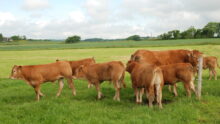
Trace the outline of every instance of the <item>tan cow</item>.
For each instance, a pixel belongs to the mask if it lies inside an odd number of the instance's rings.
[[[136,97],[136,103],[141,103],[142,101],[142,96],[144,92],[145,89],[146,91],[146,95],[148,99],[149,105],[149,107],[152,107],[154,105],[152,104],[156,96],[156,100],[160,108],[162,108],[162,89],[164,84],[163,79],[163,75],[162,70],[158,67],[154,65],[145,64],[141,64],[137,62],[133,61],[128,61],[127,65],[126,70],[127,71],[131,74],[132,86],[134,89],[134,90]]]
[[[169,85],[173,85],[174,86],[173,91],[174,91],[174,95],[177,96],[176,83],[179,82],[183,82],[185,88],[187,92],[187,96],[191,97],[191,89],[195,94],[195,88],[194,84],[195,74],[193,67],[190,63],[178,63],[176,64],[172,64],[159,66],[162,70],[164,79],[164,83]]]
[[[118,61],[111,61],[113,62],[100,63],[87,66],[82,66],[77,69],[76,72],[77,77],[79,77],[87,79],[91,84],[95,85],[96,89],[98,92],[98,99],[101,99],[102,95],[100,88],[100,84],[104,81],[109,81],[113,82],[115,90],[116,90],[114,98],[114,100],[116,100],[120,101],[120,89],[122,84],[124,84],[125,67],[124,66],[122,62]]]
[[[200,55],[201,57],[202,53],[196,50],[191,50],[193,51],[188,50],[184,50],[180,49],[182,50],[170,50],[158,51],[142,50],[138,50],[133,54],[131,56],[131,60],[133,60],[142,63],[142,62],[150,64],[159,65],[157,66],[164,65],[165,65],[177,63],[191,63],[195,68],[197,65],[197,61]]]
[[[72,70],[70,65],[69,62],[65,61],[59,61],[57,62],[48,64],[36,65],[19,66],[15,65],[12,69],[10,78],[13,79],[18,79],[23,80],[33,87],[35,91],[36,95],[36,98],[39,102],[40,96],[44,96],[43,95],[40,90],[40,86],[42,83],[49,82],[53,82],[57,80],[58,80],[59,84],[59,89],[57,93],[57,95],[58,97],[61,93],[63,86],[63,78],[66,78],[69,84],[70,88],[72,88],[72,94],[75,95],[76,95],[76,93],[74,85],[72,81]]]
[[[165,65],[173,64],[178,63],[191,63],[193,67],[195,72],[197,71],[198,59],[199,57],[203,55],[203,53],[197,50],[186,50],[181,49],[177,50],[168,50],[160,51],[142,50],[138,50],[131,55],[131,60],[138,61],[136,62],[142,63],[146,63],[156,65],[158,66]],[[176,85],[173,86],[175,86],[174,89],[175,90]]]
[[[216,69],[217,67],[220,68],[219,63],[218,65],[217,57],[213,56],[207,56],[209,57],[204,57],[203,60],[203,69],[209,69],[209,81],[210,79],[211,81],[213,74],[216,81],[217,79],[217,74]]]
[[[73,73],[72,73],[74,80],[76,77],[76,69],[80,67],[82,65],[86,66],[91,65],[96,63],[95,58],[94,60],[94,56],[93,58],[86,58],[81,60],[73,61],[67,61],[70,63],[72,70]],[[91,88],[92,84],[90,83],[88,83],[88,88]],[[55,60],[58,61],[60,60]]]

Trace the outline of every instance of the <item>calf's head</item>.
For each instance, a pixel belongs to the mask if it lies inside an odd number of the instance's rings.
[[[14,79],[22,79],[22,73],[21,72],[22,66],[13,65],[15,66],[12,68],[11,74],[9,78]]]
[[[131,73],[137,62],[130,60],[129,60],[126,65],[126,71],[130,73]]]
[[[191,53],[188,54],[189,58],[189,62],[194,66],[192,67],[197,67],[198,66],[198,62],[199,56],[200,58],[203,54],[203,53],[197,50],[193,50],[189,52]]]
[[[87,66],[82,65],[80,66],[75,70],[75,74],[76,78],[85,78],[85,74],[87,71]]]

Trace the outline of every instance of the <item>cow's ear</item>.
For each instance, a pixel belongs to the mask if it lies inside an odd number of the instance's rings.
[[[56,62],[61,61],[58,59],[56,59]]]
[[[139,61],[140,60],[140,56],[135,56],[134,61]]]
[[[21,69],[22,67],[23,66],[18,66],[18,69]]]

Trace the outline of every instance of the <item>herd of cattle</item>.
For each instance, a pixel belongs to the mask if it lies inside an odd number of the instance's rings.
[[[41,96],[44,96],[40,89],[40,85],[45,82],[55,82],[57,79],[59,84],[59,89],[57,93],[57,97],[61,94],[63,86],[64,86],[63,79],[67,79],[68,84],[71,89],[74,96],[76,95],[76,91],[74,86],[73,79],[85,79],[88,81],[88,85],[89,89],[93,84],[98,92],[98,99],[101,99],[103,95],[100,89],[100,84],[104,81],[109,81],[113,83],[115,89],[115,93],[114,100],[120,101],[120,89],[127,86],[124,81],[125,71],[129,72],[131,76],[132,84],[136,98],[136,103],[142,103],[142,96],[145,92],[148,99],[148,104],[150,108],[155,99],[160,108],[162,108],[162,89],[164,85],[168,85],[173,86],[173,91],[175,96],[177,96],[176,83],[182,81],[187,93],[187,96],[191,96],[191,91],[195,92],[194,81],[196,72],[198,71],[197,67],[198,63],[198,58],[204,54],[197,50],[174,50],[158,51],[142,50],[138,50],[132,54],[130,59],[127,63],[125,68],[124,64],[120,61],[114,61],[103,63],[96,63],[94,58],[89,58],[81,60],[75,61],[66,61],[56,60],[56,62],[48,64],[38,65],[19,66],[15,65],[12,69],[10,78],[23,80],[33,87],[35,91],[36,95],[36,99],[39,100]],[[203,62],[203,69],[209,68],[210,72],[210,79],[214,76],[217,81],[216,67],[219,67],[216,57],[204,57]]]

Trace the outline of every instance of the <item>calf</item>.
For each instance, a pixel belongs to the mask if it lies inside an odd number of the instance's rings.
[[[162,70],[158,67],[154,65],[144,64],[140,64],[134,61],[128,61],[127,65],[126,70],[127,71],[131,74],[132,86],[134,89],[134,90],[136,97],[136,103],[141,103],[142,101],[142,96],[144,92],[145,89],[146,91],[146,95],[148,99],[149,103],[149,107],[151,107],[156,95],[156,99],[158,104],[161,109],[162,107],[162,88],[164,83],[163,81],[163,77]],[[140,91],[139,92],[139,87],[142,90]],[[155,90],[157,91],[154,91]]]
[[[193,66],[189,63],[176,63],[178,64],[174,64],[159,66],[162,70],[164,79],[164,83],[167,84],[172,85],[174,86],[173,91],[174,91],[174,95],[176,96],[178,95],[176,89],[176,83],[181,81],[182,82],[184,83],[184,86],[187,92],[187,96],[191,96],[191,90],[195,92],[194,81],[195,77],[194,76],[194,71]]]
[[[40,85],[45,82],[53,82],[57,80],[58,80],[59,84],[59,89],[57,93],[57,96],[59,96],[62,90],[63,86],[63,78],[66,78],[69,84],[70,88],[72,88],[72,94],[75,95],[77,95],[76,94],[73,82],[72,81],[72,70],[70,65],[69,62],[65,61],[56,61],[58,62],[47,64],[39,65],[35,65],[19,66],[15,65],[12,69],[10,78],[13,79],[18,79],[23,80],[27,82],[27,84],[31,85],[34,89],[36,94],[36,98],[39,102],[40,98],[40,96],[44,96],[43,95],[40,90]]]
[[[217,79],[217,74],[216,70],[217,66],[219,69],[220,67],[218,64],[217,57],[211,56],[207,56],[209,57],[204,57],[203,60],[203,69],[209,69],[209,81],[210,79],[211,81],[213,74],[216,81]]]
[[[113,82],[115,90],[116,90],[115,95],[113,99],[116,100],[120,101],[120,92],[121,84],[124,84],[124,82],[125,68],[122,62],[118,61],[113,61],[111,62],[95,64],[87,66],[82,66],[77,69],[76,72],[77,77],[79,77],[87,79],[91,84],[95,85],[96,89],[98,92],[98,99],[101,99],[102,95],[100,88],[100,84],[104,81],[109,81]]]
[[[76,78],[76,69],[78,68],[82,65],[86,66],[91,65],[96,63],[94,58],[88,58],[84,59],[75,61],[67,61],[70,63],[72,70],[72,74],[73,78]],[[92,84],[91,86],[91,83],[88,83],[88,88],[91,88]],[[58,61],[60,60],[55,60]]]

